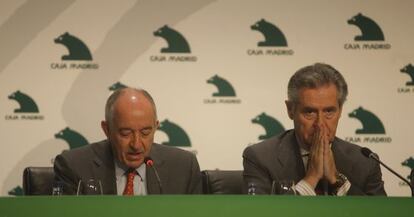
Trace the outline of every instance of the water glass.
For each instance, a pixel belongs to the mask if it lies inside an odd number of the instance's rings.
[[[292,180],[281,180],[277,181],[273,181],[272,183],[271,194],[286,195],[296,195],[297,193],[295,187],[295,182]]]
[[[100,180],[93,179],[89,179],[87,180],[80,180],[78,184],[77,191],[77,195],[102,195],[103,193],[103,191],[102,184]]]

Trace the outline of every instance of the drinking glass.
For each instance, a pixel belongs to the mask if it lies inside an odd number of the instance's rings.
[[[55,181],[54,183],[53,181],[52,191],[52,195],[55,196],[59,196],[63,195],[63,183],[59,181]]]
[[[87,180],[80,180],[78,184],[77,191],[77,195],[101,195],[103,194],[103,190],[102,185],[100,180],[93,179],[89,179]]]
[[[293,180],[281,180],[277,181],[273,181],[272,184],[271,194],[286,195],[296,195],[297,193],[295,188],[295,184]]]

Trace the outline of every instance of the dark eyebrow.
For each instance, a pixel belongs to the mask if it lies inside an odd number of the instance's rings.
[[[334,110],[338,109],[334,106],[332,106],[322,109],[325,111],[330,110]]]
[[[315,111],[318,110],[312,107],[303,107],[303,111]]]

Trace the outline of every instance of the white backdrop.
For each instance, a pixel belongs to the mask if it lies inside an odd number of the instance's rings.
[[[407,68],[408,74],[401,73],[401,69],[414,62],[413,15],[414,2],[407,0],[334,1],[322,0],[307,1],[293,0],[288,1],[186,0],[164,1],[160,0],[86,1],[65,0],[57,1],[3,0],[0,4],[0,137],[2,141],[0,156],[0,195],[13,195],[21,193],[22,171],[26,166],[51,166],[53,158],[63,150],[83,143],[73,134],[74,130],[91,143],[105,138],[99,124],[104,115],[104,103],[110,92],[109,87],[118,81],[127,86],[146,88],[154,97],[158,108],[159,118],[164,127],[157,132],[155,141],[161,143],[178,139],[176,145],[196,153],[202,169],[242,169],[242,152],[246,146],[260,141],[259,136],[266,134],[265,127],[251,120],[263,113],[277,120],[285,130],[293,126],[287,115],[284,104],[288,79],[299,68],[317,62],[326,62],[342,72],[349,85],[350,95],[344,106],[337,136],[371,149],[379,154],[381,159],[406,177],[414,165],[414,148],[412,131],[414,86],[406,84],[414,73],[412,66]],[[272,35],[268,28],[260,27],[261,31],[252,30],[251,26],[263,19],[282,31],[288,46],[270,47],[257,46],[266,34]],[[66,45],[55,43],[55,39],[67,32],[83,42],[92,55],[92,60],[61,60],[70,50],[83,54],[80,42],[62,35]],[[408,196],[411,192],[398,179],[383,169],[386,191],[393,196]],[[353,39],[364,31],[379,30],[383,32],[384,40],[358,41]],[[360,134],[355,131],[369,124],[378,119],[386,133]],[[160,50],[168,46],[169,39],[172,47],[181,41],[188,42],[190,53],[165,53]],[[360,13],[377,24],[358,20],[358,25],[350,25],[348,20]],[[212,96],[227,85],[235,91],[235,96]],[[159,37],[153,33],[166,25],[176,33],[163,33],[167,36]],[[185,144],[179,137],[175,123],[189,138],[190,144]],[[359,112],[356,119],[347,115],[360,107],[369,112]],[[268,119],[261,116],[257,121],[265,126]],[[23,113],[15,111],[23,104],[27,109]],[[38,113],[34,109],[30,97],[38,107]],[[67,127],[71,129],[54,136]],[[371,119],[365,113],[374,114]]]

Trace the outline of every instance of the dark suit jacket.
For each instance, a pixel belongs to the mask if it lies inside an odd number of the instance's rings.
[[[243,159],[244,170],[243,174],[246,188],[249,183],[255,183],[257,187],[256,192],[259,194],[269,194],[271,190],[271,184],[273,180],[292,180],[296,183],[306,176],[303,161],[300,155],[300,149],[293,129],[288,131],[257,144],[248,147],[244,150]],[[334,157],[337,170],[346,176],[351,183],[351,187],[348,192],[348,195],[386,195],[383,184],[381,171],[378,163],[362,155],[360,151],[360,147],[335,137],[332,147]]]
[[[64,194],[76,194],[77,187],[79,180],[86,180],[93,178],[96,180],[101,180],[104,194],[117,194],[114,160],[111,146],[107,140],[106,140],[64,152],[56,157],[54,162],[55,180],[63,182]],[[201,194],[201,176],[199,166],[196,157],[192,153],[176,148],[153,143],[150,155],[154,162],[154,166],[157,170],[162,184],[163,194]],[[153,169],[147,168],[146,170],[147,194],[160,194],[160,189]]]

